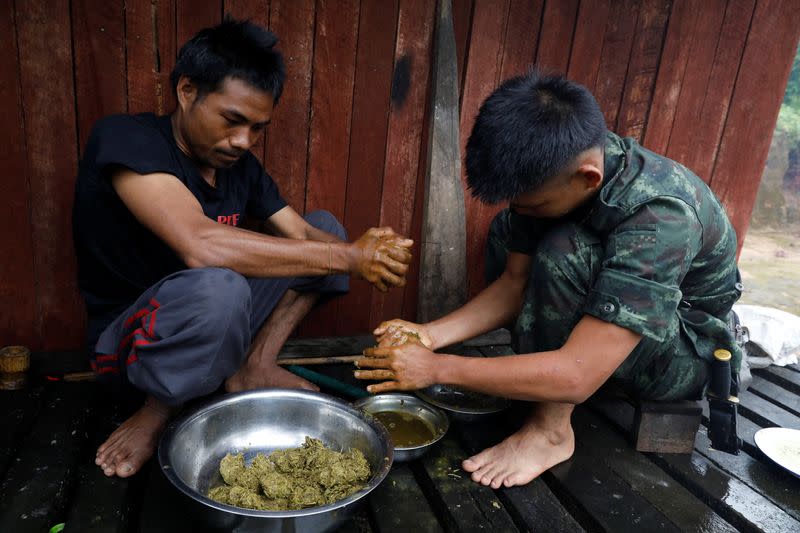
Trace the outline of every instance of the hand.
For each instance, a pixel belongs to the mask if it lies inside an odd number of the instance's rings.
[[[389,227],[382,228],[371,228],[355,242],[351,244],[351,263],[350,272],[356,274],[370,282],[382,292],[386,292],[389,286],[404,286],[406,282],[405,275],[412,257],[409,248],[413,245],[413,241],[397,234]]]
[[[373,332],[379,347],[402,345],[411,342],[418,342],[430,349],[434,349],[434,340],[427,326],[398,319],[394,319],[381,323]]]
[[[367,390],[372,393],[377,393],[395,390],[414,390],[423,388],[435,383],[434,370],[439,356],[427,348],[416,342],[397,346],[367,348],[364,352],[365,357],[354,362],[358,368],[367,368],[372,370],[359,370],[354,373],[355,377],[359,379],[378,380],[389,380],[380,383],[368,386]]]

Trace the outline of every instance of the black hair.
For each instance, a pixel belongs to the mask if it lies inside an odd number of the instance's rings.
[[[186,76],[197,86],[199,98],[220,89],[225,78],[230,77],[242,80],[256,88],[271,94],[276,105],[282,92],[285,78],[285,67],[282,54],[274,48],[278,40],[272,32],[247,20],[239,21],[226,17],[222,23],[202,30],[181,47],[175,66],[169,78],[175,91],[181,76]]]
[[[604,117],[595,98],[584,86],[558,75],[542,75],[537,70],[527,74],[507,80],[486,99],[480,109],[466,147],[466,171],[468,184],[473,196],[485,203],[498,203],[535,190],[562,171],[574,158],[587,149],[604,146],[607,131]]]

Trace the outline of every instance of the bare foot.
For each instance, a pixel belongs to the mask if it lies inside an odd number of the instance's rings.
[[[532,418],[521,429],[498,444],[485,450],[463,461],[462,466],[467,472],[471,472],[473,481],[496,489],[502,486],[508,487],[527,484],[548,469],[570,458],[574,452],[574,433],[567,418],[567,425],[557,430],[541,428]]]
[[[233,375],[226,380],[225,385],[226,392],[236,392],[264,388],[292,388],[319,391],[318,387],[310,382],[276,365],[272,365],[266,368],[250,367],[246,364]]]
[[[129,477],[136,473],[153,454],[156,448],[158,439],[170,416],[170,410],[155,400],[148,398],[144,405],[109,436],[107,440],[98,448],[95,463],[101,467],[106,476]]]

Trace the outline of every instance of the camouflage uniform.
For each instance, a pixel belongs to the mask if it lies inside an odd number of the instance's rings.
[[[534,219],[505,210],[498,215],[490,227],[486,277],[495,279],[504,269],[506,250],[532,255],[531,279],[526,289],[524,305],[513,329],[514,347],[520,354],[560,348],[582,316],[587,314],[621,326],[642,335],[643,339],[612,376],[634,396],[653,399],[700,398],[708,379],[713,350],[724,347],[733,353],[733,368],[738,371],[742,355],[726,323],[732,305],[742,293],[736,261],[737,237],[720,203],[706,185],[688,169],[640,146],[636,141],[609,133],[605,148],[605,178],[598,195],[587,204],[558,220]]]

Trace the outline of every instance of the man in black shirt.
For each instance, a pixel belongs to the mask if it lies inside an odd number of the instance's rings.
[[[386,228],[373,228],[350,245],[341,224],[328,212],[315,212],[302,217],[283,201],[274,182],[249,151],[269,123],[282,89],[285,68],[273,34],[249,22],[228,21],[200,32],[181,49],[171,78],[179,104],[172,115],[160,117],[151,114],[110,116],[96,123],[79,168],[73,217],[80,286],[89,314],[88,340],[94,371],[121,391],[130,385],[146,394],[144,404],[99,447],[96,462],[107,475],[132,476],[152,454],[160,433],[173,410],[188,400],[212,392],[223,384],[228,392],[275,386],[316,389],[314,385],[277,367],[275,359],[285,339],[321,296],[346,292],[349,273],[361,276],[383,291],[404,284],[412,242]],[[268,235],[240,228],[245,217],[265,223]]]

